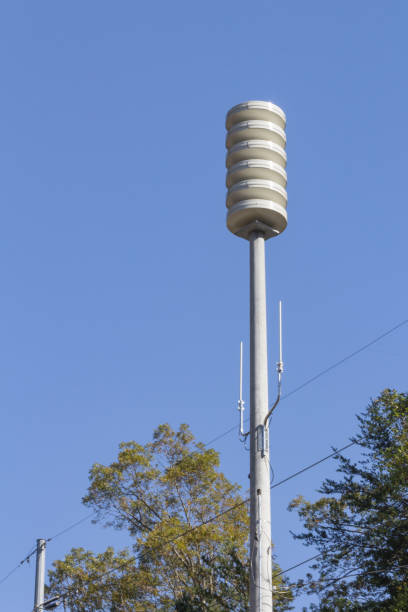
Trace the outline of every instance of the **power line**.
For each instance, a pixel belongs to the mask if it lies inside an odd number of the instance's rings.
[[[389,329],[372,340],[333,364],[323,370],[314,376],[308,379],[303,383],[294,389],[283,396],[282,400],[287,398],[292,395],[296,393],[321,377],[359,354],[364,351],[395,331],[403,326],[408,323],[408,319],[405,319],[393,327]]]
[[[335,579],[325,579],[330,581],[322,590],[329,587],[332,584],[341,580],[345,578],[353,577],[357,576],[358,577],[364,576],[370,574],[374,574],[378,573],[395,571],[395,570],[408,568],[408,564],[399,565],[392,567],[387,568],[383,568],[376,570],[369,570],[365,572],[359,573],[348,573],[342,576]],[[357,569],[362,569],[361,568],[355,568],[350,572],[354,572]],[[323,579],[317,582],[321,582],[326,581]]]
[[[365,572],[359,573],[350,573],[362,568],[355,568],[351,570],[344,575],[334,579],[330,578],[322,579],[316,581],[312,581],[318,583],[330,581],[324,588],[324,589],[333,584],[345,578],[357,576],[361,576],[378,573],[385,572],[394,571],[398,569],[403,569],[408,568],[408,565],[398,565],[398,566],[386,568],[382,568],[377,570],[370,570]],[[277,577],[281,575],[285,574],[309,562],[322,556],[324,553],[319,553],[286,569],[273,574],[273,577]],[[295,586],[295,584],[291,584],[290,586]]]
[[[4,582],[21,566],[23,562],[21,562],[16,566],[6,575],[0,580],[0,585]]]
[[[36,548],[35,548],[21,561],[10,571],[0,580],[0,585],[4,583],[11,575],[25,563],[28,563],[32,555],[33,556],[36,552]]]
[[[277,577],[284,574],[305,564],[321,556],[322,554],[323,553],[319,553],[309,558],[290,567],[284,570],[272,574],[272,577]]]
[[[91,518],[91,517],[95,515],[94,511],[88,515],[70,525],[64,529],[50,537],[46,539],[46,542],[49,542],[72,530],[73,529]]]
[[[312,580],[313,583],[318,584],[325,582],[329,582],[319,590],[321,591],[325,589],[339,581],[351,577],[359,577],[371,574],[394,571],[400,569],[404,569],[408,568],[408,565],[398,565],[393,567],[383,568],[375,570],[370,570],[359,573],[355,571],[362,568],[354,568],[350,570],[341,576],[336,578],[323,578],[316,580]],[[294,569],[319,557],[324,553],[319,553],[314,556],[307,559],[283,571],[273,574],[273,578],[274,577],[284,574]],[[297,584],[294,583],[287,586],[294,586]]]
[[[73,529],[77,526],[90,519],[95,513],[93,512],[72,524],[67,527],[59,532],[50,537],[46,539],[46,542],[49,542],[57,538]],[[6,575],[0,580],[0,585],[6,581],[11,575],[25,563],[28,563],[30,559],[36,552],[37,548],[36,547]]]
[[[358,443],[354,441],[337,450],[323,458],[305,467],[275,484],[271,485],[271,489],[275,488],[297,476],[303,473],[325,461],[328,459],[337,455],[341,452]]]

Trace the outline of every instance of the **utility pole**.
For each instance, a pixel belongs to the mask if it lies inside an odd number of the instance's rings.
[[[46,539],[37,539],[36,560],[35,592],[34,603],[34,612],[40,612],[44,603],[44,592],[45,570],[45,559]]]
[[[250,497],[251,501],[250,510],[250,549],[252,573],[254,578],[251,582],[250,594],[251,610],[262,612],[266,610],[272,610],[271,547],[270,472],[268,434],[264,424],[268,409],[267,329],[265,269],[265,238],[262,232],[252,232],[250,236]]]
[[[227,154],[227,227],[233,233],[248,240],[250,244],[250,430],[242,435],[250,437],[250,612],[273,612],[272,583],[272,557],[270,491],[269,434],[268,420],[271,413],[268,402],[267,321],[266,312],[265,241],[283,231],[287,224],[287,214],[285,132],[286,117],[283,111],[273,103],[262,101],[248,101],[233,107],[227,114],[226,127],[228,131],[226,140]],[[280,357],[278,372],[282,366]]]

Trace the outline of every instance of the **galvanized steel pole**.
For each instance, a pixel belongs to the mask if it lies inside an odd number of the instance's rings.
[[[34,607],[34,612],[40,612],[42,609],[42,605],[44,602],[44,592],[45,570],[45,559],[46,539],[37,539],[36,562],[35,590]]]
[[[250,236],[250,397],[250,497],[251,501],[250,512],[250,612],[264,612],[273,610],[272,593],[271,536],[270,479],[268,432],[264,425],[265,418],[268,412],[268,384],[267,339],[266,293],[265,274],[265,238],[261,232],[253,232]]]

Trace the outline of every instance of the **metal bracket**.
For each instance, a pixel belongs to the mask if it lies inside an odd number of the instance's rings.
[[[258,452],[261,452],[261,456],[264,457],[267,452],[269,452],[269,432],[265,425],[259,425],[256,429],[256,447]]]

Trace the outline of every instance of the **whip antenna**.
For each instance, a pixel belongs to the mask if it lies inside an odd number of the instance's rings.
[[[245,440],[249,432],[244,432],[243,426],[244,424],[244,413],[245,405],[244,407],[245,402],[242,398],[243,382],[243,343],[241,340],[240,345],[240,376],[239,391],[238,410],[240,413],[240,419],[239,434],[241,439]]]
[[[278,383],[280,386],[281,382],[281,376],[283,372],[283,368],[282,345],[282,300],[280,300],[279,303],[279,360],[277,364],[278,379]]]
[[[282,340],[282,300],[279,300],[279,360],[277,364],[278,384],[277,397],[272,407],[269,411],[265,418],[264,422],[264,426],[267,427],[268,425],[268,421],[273,412],[277,406],[280,400],[281,396],[281,391],[282,375],[284,367],[283,361]]]

